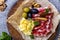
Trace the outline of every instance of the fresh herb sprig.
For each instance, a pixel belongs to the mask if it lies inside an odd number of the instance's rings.
[[[2,35],[0,36],[0,40],[12,40],[11,36],[6,33],[7,32],[2,32]]]
[[[29,38],[34,39],[34,36],[32,35],[29,36],[31,37]]]

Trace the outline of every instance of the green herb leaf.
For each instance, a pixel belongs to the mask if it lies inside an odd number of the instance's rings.
[[[49,9],[46,9],[46,13],[50,12],[49,11]]]
[[[0,36],[0,40],[2,40],[6,37]]]
[[[5,32],[2,32],[3,37],[4,36],[9,35]]]
[[[36,26],[40,24],[38,21],[35,21],[34,24]]]
[[[11,40],[11,36],[8,35],[6,39],[7,40]]]
[[[0,40],[11,40],[11,36],[6,33],[7,32],[2,32],[2,35],[0,36]]]
[[[29,38],[34,39],[34,36],[32,35],[29,36],[31,37]]]

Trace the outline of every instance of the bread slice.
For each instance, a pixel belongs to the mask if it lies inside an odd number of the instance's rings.
[[[46,37],[38,37],[33,40],[48,40],[54,32],[54,35],[56,30],[56,29],[59,22],[59,19],[57,18],[59,14],[58,10],[57,10],[53,4],[52,4],[47,0],[34,0],[30,1],[32,0],[27,0],[25,1],[19,6],[17,10],[13,15],[9,17],[7,21],[20,33],[21,33],[22,36],[24,40],[31,40],[29,36],[24,35],[19,29],[18,24],[19,26],[21,16],[23,11],[22,10],[23,7],[30,6],[32,2],[34,1],[42,5],[42,7],[50,6],[52,8],[52,12],[54,12],[54,15],[52,21],[53,19],[52,23],[53,21],[53,29],[51,34]]]
[[[0,0],[0,11],[4,11],[4,10],[7,6],[5,3],[6,0]]]
[[[0,6],[0,11],[4,11],[4,10],[7,6],[5,3],[1,5]]]
[[[0,5],[4,4],[5,0],[0,0]]]

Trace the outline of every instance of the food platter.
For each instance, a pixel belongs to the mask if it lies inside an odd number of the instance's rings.
[[[14,40],[24,40],[19,32],[14,28],[13,27],[13,26],[8,23],[7,22],[7,27],[9,31],[9,32]],[[15,12],[18,7],[23,1],[24,0],[18,0],[18,2],[13,6],[8,14],[8,18]],[[55,35],[56,37],[56,32],[54,32],[50,38],[47,40],[54,40]]]

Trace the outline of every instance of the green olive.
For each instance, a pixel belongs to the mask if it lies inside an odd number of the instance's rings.
[[[22,10],[24,10],[25,13],[26,11],[26,13],[30,11],[30,8],[26,7]]]
[[[27,17],[27,13],[24,12],[22,15],[22,17],[26,18]]]

